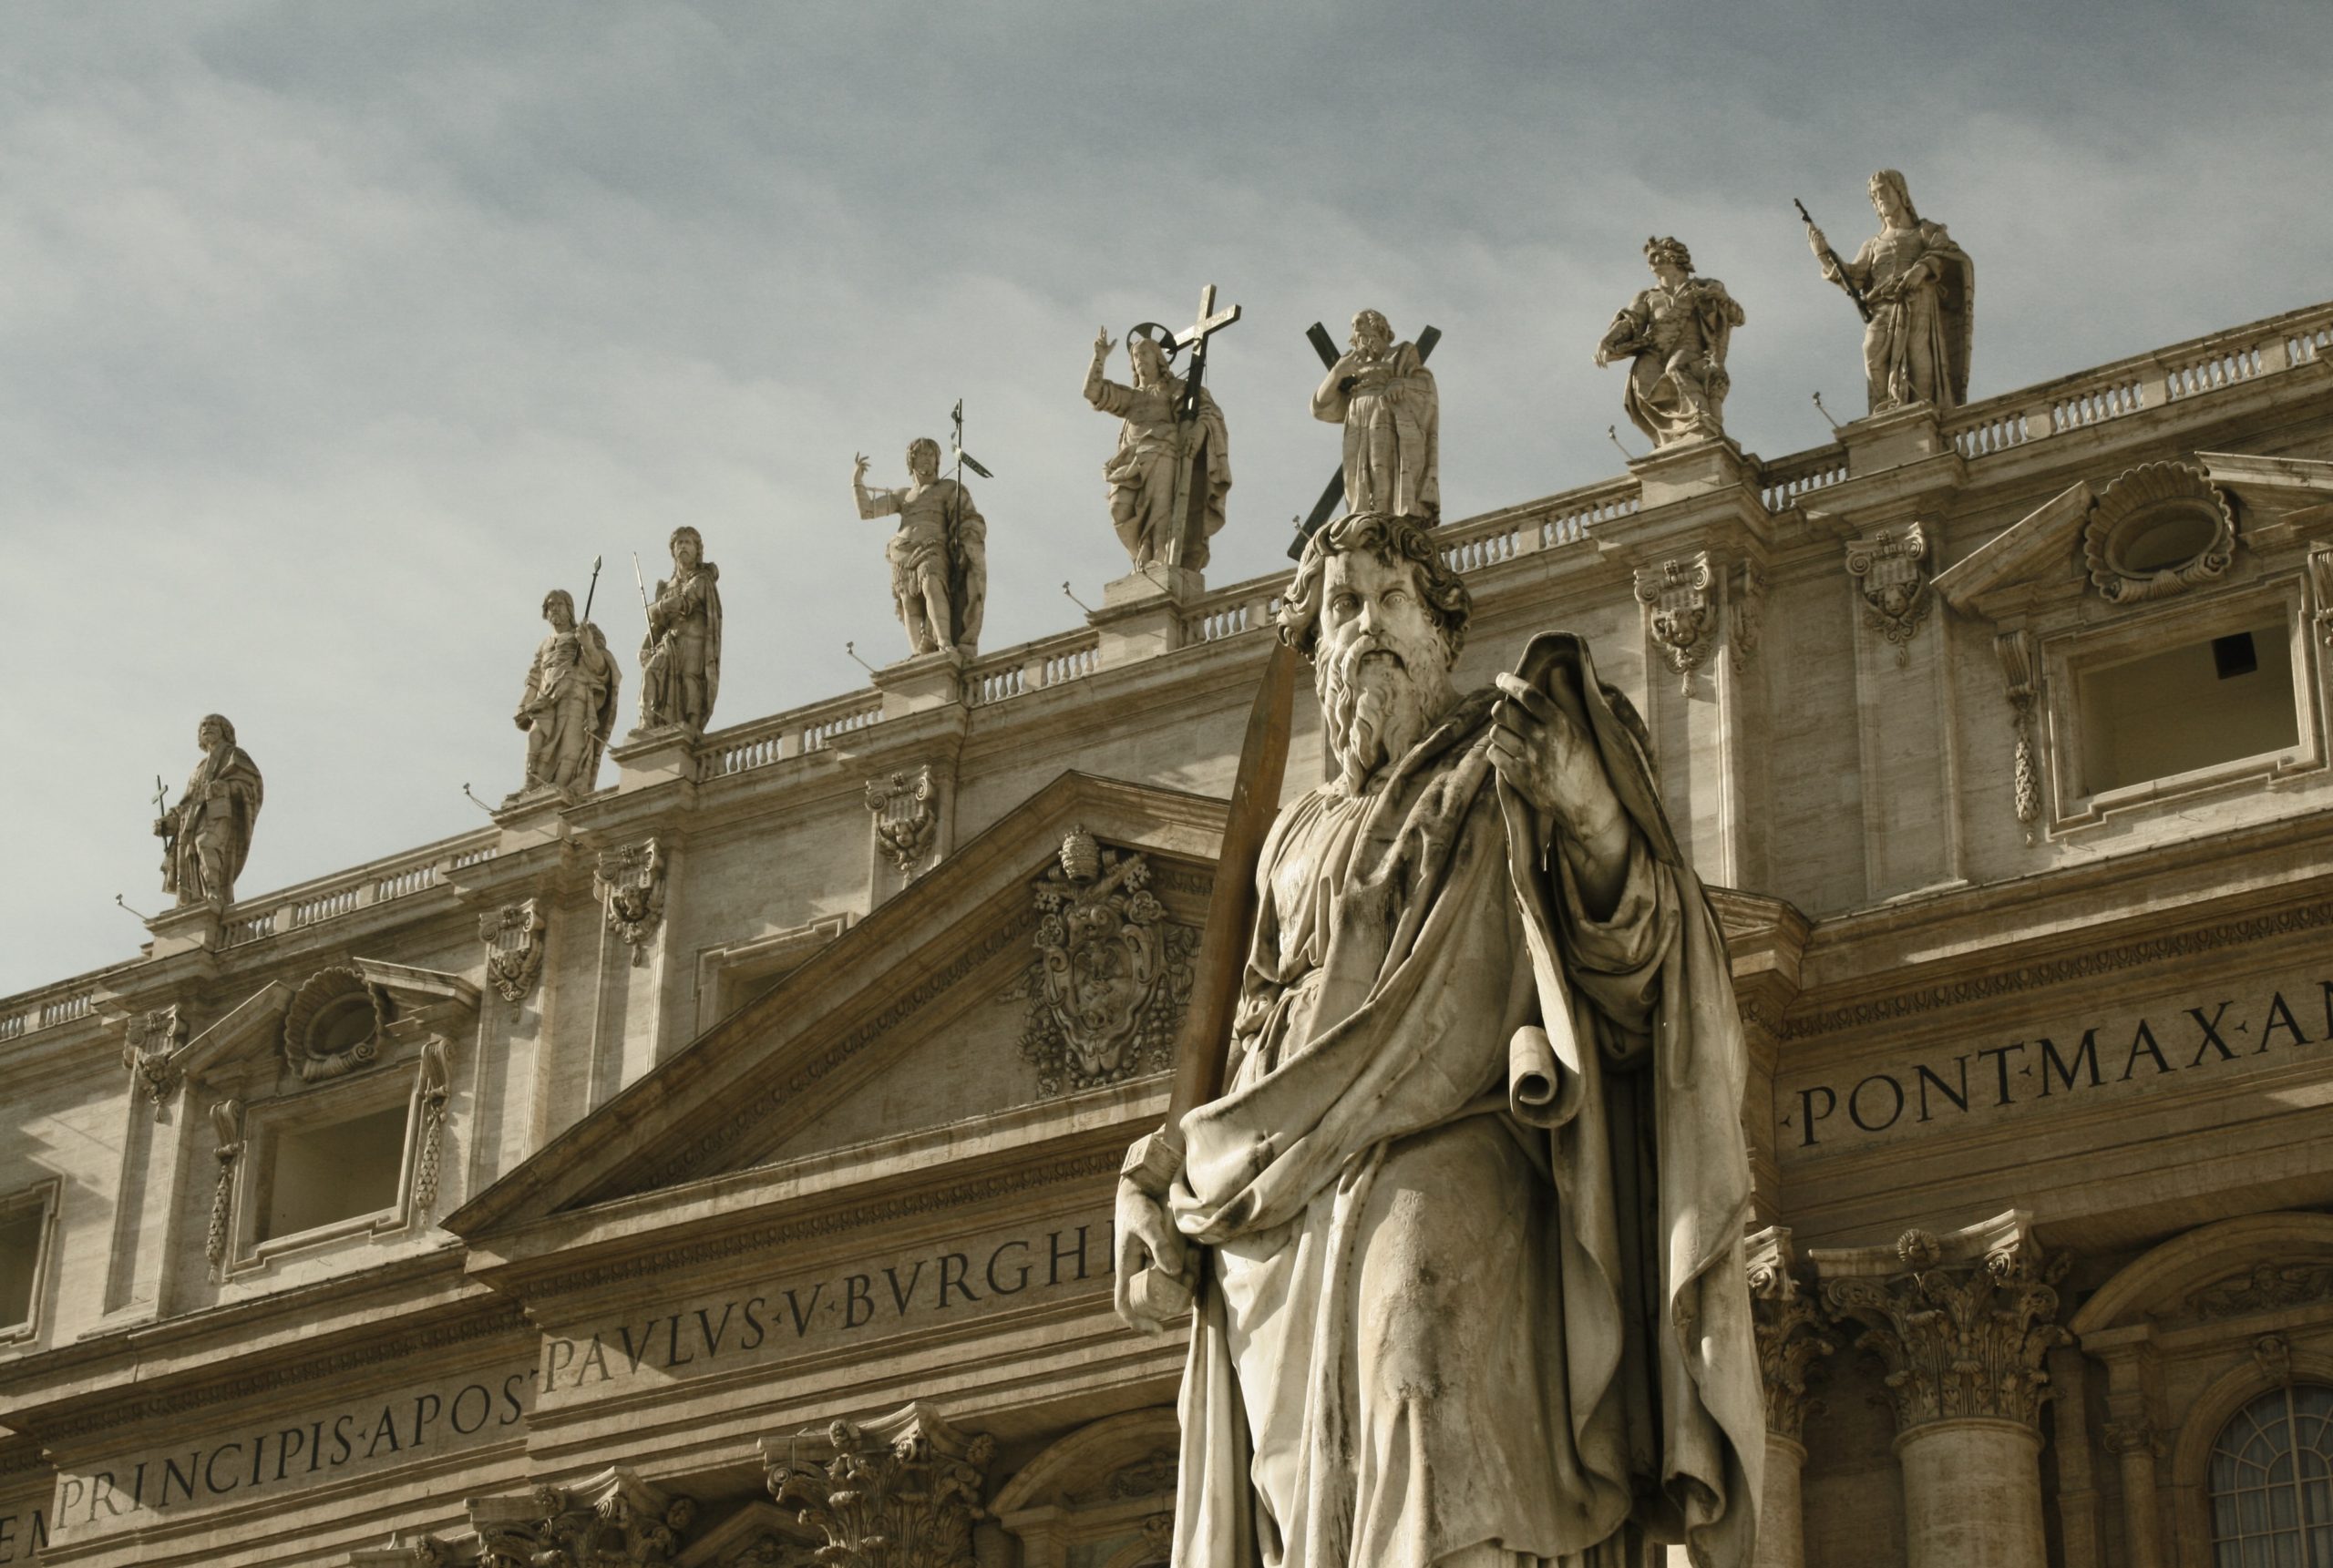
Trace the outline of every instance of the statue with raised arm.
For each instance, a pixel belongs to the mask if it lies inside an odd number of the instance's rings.
[[[1825,276],[1860,301],[1867,313],[1864,346],[1869,413],[1876,414],[1923,401],[1943,410],[1967,402],[1973,324],[1973,262],[1939,223],[1922,220],[1914,208],[1904,176],[1895,169],[1882,169],[1871,176],[1867,190],[1882,228],[1850,261],[1838,258],[1819,228],[1808,224],[1808,241]]]
[[[1342,425],[1345,502],[1349,511],[1377,510],[1438,519],[1440,512],[1438,480],[1438,392],[1415,343],[1397,343],[1386,316],[1372,308],[1354,315],[1349,349],[1328,370],[1311,402],[1316,419]]]
[[[601,754],[618,720],[621,671],[596,623],[577,621],[572,596],[564,589],[553,589],[541,602],[542,618],[552,629],[537,648],[514,718],[517,727],[528,734],[524,789],[547,788],[567,795],[587,794],[594,788]]]
[[[1731,381],[1724,364],[1732,331],[1744,323],[1744,313],[1718,280],[1693,277],[1689,248],[1671,236],[1648,240],[1643,251],[1656,281],[1619,313],[1596,351],[1595,363],[1601,367],[1621,358],[1630,362],[1623,409],[1657,448],[1701,439],[1722,437],[1721,409]]]
[[[1189,418],[1181,418],[1186,384],[1170,370],[1167,352],[1150,337],[1130,335],[1127,344],[1133,384],[1109,382],[1102,371],[1115,343],[1105,328],[1095,338],[1083,395],[1096,410],[1122,417],[1117,447],[1104,467],[1114,527],[1136,570],[1155,563],[1198,571],[1207,565],[1210,538],[1223,527],[1230,476],[1224,416],[1203,384]]]
[[[915,655],[952,651],[969,659],[974,653],[983,615],[986,589],[985,524],[967,488],[957,478],[940,477],[941,452],[936,440],[918,437],[907,449],[908,486],[897,488],[870,488],[864,483],[869,459],[855,454],[852,487],[861,519],[898,516],[898,526],[886,546],[896,608]]]
[[[165,842],[162,890],[175,895],[180,907],[201,903],[222,908],[233,902],[233,885],[247,859],[263,795],[263,782],[253,760],[237,744],[234,727],[223,715],[213,713],[200,720],[197,740],[205,758],[193,771],[179,803],[164,810],[153,829]]]
[[[702,537],[694,527],[682,526],[673,531],[668,543],[673,567],[672,578],[660,580],[645,607],[648,627],[641,650],[642,671],[639,728],[645,730],[677,724],[700,733],[706,727],[718,692],[722,623],[717,566],[704,559]]]
[[[1325,526],[1307,543],[1279,617],[1282,634],[1311,661],[1334,776],[1281,807],[1255,874],[1257,910],[1227,1050],[1226,1088],[1129,1152],[1115,1205],[1117,1309],[1137,1327],[1157,1328],[1181,1292],[1149,1290],[1146,1268],[1181,1279],[1197,1300],[1180,1399],[1181,1442],[1172,1562],[1179,1567],[1648,1568],[1652,1542],[1686,1542],[1701,1568],[1747,1568],[1767,1439],[1743,1250],[1752,1185],[1740,1109],[1747,1063],[1722,935],[1664,812],[1644,725],[1573,634],[1542,634],[1494,687],[1462,693],[1450,680],[1471,614],[1468,595],[1423,520],[1362,512]]]

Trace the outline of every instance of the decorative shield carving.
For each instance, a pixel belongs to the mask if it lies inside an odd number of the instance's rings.
[[[1717,575],[1709,554],[1705,551],[1636,569],[1633,594],[1646,609],[1650,635],[1690,693],[1692,673],[1706,662],[1716,646],[1719,629],[1714,591]]]
[[[655,837],[601,854],[594,872],[595,891],[604,903],[607,925],[617,937],[633,948],[633,964],[647,962],[646,946],[662,917],[665,899],[665,858]]]
[[[1034,891],[1041,919],[1034,940],[1037,955],[1016,990],[1031,1002],[1021,1050],[1039,1071],[1039,1094],[1047,1096],[1114,1082],[1171,1066],[1174,1036],[1190,995],[1197,933],[1170,920],[1162,903],[1148,890],[1152,868],[1140,853],[1104,848],[1080,826],[1064,838],[1058,867],[1047,873]]]
[[[1925,620],[1933,600],[1926,564],[1928,548],[1921,524],[1915,522],[1900,528],[1887,528],[1848,542],[1846,564],[1865,603],[1865,625],[1896,648],[1895,661],[1900,667],[1907,662],[1909,642]]]
[[[394,1015],[394,1005],[384,989],[367,983],[355,969],[334,966],[319,971],[302,984],[286,1011],[283,1025],[283,1047],[287,1065],[304,1081],[316,1081],[342,1076],[373,1061],[378,1055],[382,1030]]]
[[[887,782],[868,782],[865,790],[866,804],[872,815],[876,845],[902,877],[912,880],[921,868],[934,844],[939,816],[936,784],[928,764],[912,773],[899,772],[889,774]]]
[[[544,958],[547,922],[535,899],[529,898],[480,917],[480,935],[487,946],[487,979],[504,1000],[517,1004],[529,993],[540,974]]]
[[[126,1026],[123,1059],[135,1088],[144,1093],[155,1108],[158,1119],[178,1086],[181,1076],[173,1055],[185,1041],[189,1031],[177,1003],[134,1016]]]

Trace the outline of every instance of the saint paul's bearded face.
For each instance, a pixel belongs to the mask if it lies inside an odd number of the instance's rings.
[[[1357,791],[1378,769],[1405,754],[1455,700],[1450,679],[1452,643],[1423,598],[1413,564],[1364,550],[1330,556],[1325,565],[1314,677],[1330,745],[1346,788]]]

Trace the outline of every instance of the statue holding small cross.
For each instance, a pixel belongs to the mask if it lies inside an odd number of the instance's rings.
[[[1197,572],[1208,561],[1210,537],[1223,526],[1225,500],[1231,484],[1225,420],[1203,381],[1210,337],[1240,318],[1240,306],[1215,310],[1215,287],[1205,287],[1194,325],[1176,333],[1153,323],[1140,323],[1126,333],[1132,384],[1111,382],[1102,373],[1115,343],[1105,327],[1095,340],[1083,394],[1093,407],[1122,418],[1117,448],[1104,466],[1114,528],[1137,571],[1155,564]],[[1174,374],[1172,359],[1186,349],[1191,352],[1186,376]]]

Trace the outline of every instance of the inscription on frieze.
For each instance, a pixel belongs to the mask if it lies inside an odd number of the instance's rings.
[[[1822,1070],[1786,1077],[1777,1084],[1775,1105],[1784,1154],[1849,1148],[1971,1127],[1997,1118],[2071,1112],[2104,1104],[2110,1097],[2171,1091],[2278,1065],[2333,1043],[2333,977],[2308,973],[2254,981],[2234,981],[2192,996],[2169,998],[2137,1009],[2107,1004],[2091,1012],[2049,1019],[2003,1038],[1942,1043],[1918,1051],[1876,1053],[1852,1069]]]

